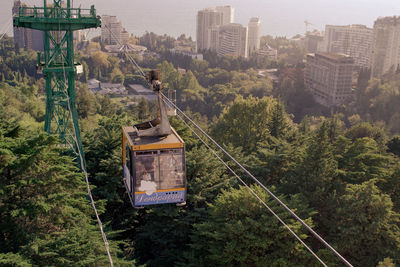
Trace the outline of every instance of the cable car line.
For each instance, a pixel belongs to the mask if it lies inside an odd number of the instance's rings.
[[[316,238],[328,249],[347,266],[352,267],[354,266],[349,262],[327,242],[317,233],[305,222],[273,193],[244,167],[232,156],[210,136],[199,126],[189,117],[174,103],[167,97],[161,92],[162,98],[165,103],[173,107],[183,115],[187,119],[205,136],[219,149],[250,177],[254,181],[262,188],[275,200],[300,223]],[[142,76],[146,77],[146,76],[141,68],[131,56],[125,50],[124,52],[128,57],[128,58],[141,74]],[[121,43],[115,36],[109,28],[108,29],[112,34],[113,38],[121,45]],[[315,256],[317,255],[313,252],[302,242],[301,243]],[[181,116],[178,117],[187,125]],[[198,136],[193,130],[192,128],[189,129]],[[321,260],[317,257],[320,262],[325,265]],[[296,234],[295,233],[289,230],[292,234]],[[270,208],[266,207],[270,210],[271,212]]]
[[[323,266],[327,266],[318,256],[289,226],[266,204],[264,200],[263,201],[252,188],[244,182],[244,181],[226,162],[219,156],[215,150],[211,148],[197,132],[178,114],[177,115],[184,123],[197,137],[217,158],[247,189],[269,210],[290,233],[313,255]]]
[[[178,111],[187,119],[204,135],[227,156],[240,168],[254,181],[260,186],[274,199],[283,207],[298,221],[315,237],[322,243],[323,243],[325,247],[332,251],[340,260],[348,266],[352,266],[348,261],[317,233],[305,222],[294,212],[285,204],[262,183],[255,177],[244,167],[231,155],[221,146],[210,136],[199,126],[170,100],[164,95],[163,96],[164,101],[168,101],[170,105],[172,105]]]
[[[96,218],[102,237],[106,251],[110,264],[111,267],[114,267],[112,257],[110,252],[108,240],[103,228],[103,225],[98,213],[92,193],[90,188],[90,184],[88,178],[88,174],[86,168],[84,157],[81,150],[79,148],[78,151],[81,169],[84,174],[85,178],[86,186],[88,195],[90,199],[90,203],[94,211]],[[66,73],[64,65],[64,57],[62,56],[61,55],[64,80],[65,85],[68,85],[67,84]],[[72,114],[71,107],[69,101],[65,101],[68,103],[68,110],[72,121]],[[77,147],[78,147],[78,141],[75,134],[71,134],[75,142]],[[63,91],[67,94],[67,87],[65,86]],[[74,123],[72,123],[74,131],[74,133],[76,132]]]
[[[13,17],[11,17],[7,23],[8,24],[5,24],[4,28],[6,28],[6,29],[0,37],[0,41],[1,41],[10,29],[12,25],[12,21]]]
[[[137,63],[132,57],[126,50],[123,50],[125,54],[140,73],[143,77],[146,77],[145,73],[143,71],[139,65]],[[109,25],[104,24],[104,27],[107,28],[111,35],[117,43],[121,46],[124,45],[118,39],[108,26]]]

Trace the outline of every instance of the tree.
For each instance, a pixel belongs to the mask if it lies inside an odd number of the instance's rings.
[[[392,259],[388,258],[385,258],[384,260],[378,263],[377,267],[395,267],[395,265]]]
[[[140,84],[145,87],[148,88],[149,88],[149,84],[148,83],[144,77],[140,75],[137,75],[127,74],[124,79],[124,85],[127,86],[130,84]]]
[[[200,265],[209,266],[299,266],[312,265],[312,259],[304,247],[300,246],[288,230],[273,216],[267,210],[256,197],[251,194],[246,187],[241,186],[237,189],[232,189],[222,192],[217,198],[214,204],[210,204],[209,212],[210,216],[208,220],[200,224],[196,224],[191,246],[194,254],[192,259],[191,266]],[[282,210],[277,203],[269,198],[266,192],[256,185],[251,188],[296,232],[304,239],[306,235],[302,233],[300,224],[288,218],[289,214]],[[311,219],[305,220],[311,225]]]
[[[297,144],[292,144],[286,141],[273,138],[271,138],[268,144],[259,144],[256,151],[252,154],[251,158],[247,161],[252,174],[257,177],[267,185],[275,185],[279,190],[279,186],[289,174],[294,172],[298,164],[300,164],[303,155],[304,147]]]
[[[101,50],[101,46],[100,46],[99,42],[97,42],[91,41],[93,42],[89,42],[89,44],[88,44],[86,49],[87,49],[89,55],[95,52],[97,52]]]
[[[196,78],[190,70],[189,70],[181,80],[181,82],[179,86],[179,88],[185,89],[198,90],[200,89],[200,86]]]
[[[282,138],[287,136],[291,129],[290,119],[288,117],[285,111],[284,104],[280,101],[278,99],[278,101],[274,106],[272,109],[271,120],[269,123],[269,128],[271,136],[275,137],[276,138]]]
[[[96,187],[92,191],[96,200],[100,200],[105,206],[105,211],[102,217],[104,223],[108,223],[112,229],[118,231],[114,238],[121,240],[127,240],[127,244],[131,243],[130,238],[133,234],[133,230],[137,221],[136,214],[136,210],[132,208],[121,177],[122,173],[121,154],[122,156],[121,148],[122,144],[121,135],[121,126],[133,124],[126,116],[122,115],[118,116],[113,116],[100,119],[97,126],[87,131],[83,138],[83,144],[85,148],[85,153],[87,161],[87,169],[91,183]],[[132,248],[132,245],[126,245],[128,250]],[[133,256],[131,254],[128,258]]]
[[[255,150],[259,142],[266,142],[267,138],[270,134],[269,127],[271,112],[276,102],[273,98],[267,97],[260,99],[250,97],[245,99],[238,97],[230,108],[225,109],[222,115],[218,121],[213,127],[212,134],[218,142],[226,144],[231,144],[235,147],[242,147],[245,152],[249,152]]]
[[[86,62],[84,61],[82,61],[82,64],[83,72],[80,77],[80,81],[83,83],[87,83],[89,79],[89,68]]]
[[[346,146],[339,148],[342,150],[338,157],[339,167],[342,172],[343,180],[348,183],[361,183],[374,178],[385,179],[390,176],[390,167],[393,162],[393,158],[389,156],[380,153],[378,144],[372,138],[360,138],[351,143],[348,139]]]
[[[343,191],[343,185],[338,174],[338,163],[333,153],[333,148],[328,135],[328,122],[325,121],[321,126],[308,141],[308,147],[303,151],[304,155],[296,164],[296,168],[285,177],[281,187],[283,192],[289,194],[293,194],[300,193],[308,202],[310,206],[316,209],[319,212],[313,216],[313,220],[321,234],[330,229],[332,222],[332,214],[335,209],[335,199],[337,193]]]
[[[374,139],[379,145],[379,146],[383,148],[386,142],[387,137],[383,129],[379,128],[378,126],[363,122],[359,124],[352,127],[345,132],[345,136],[353,140],[353,141],[359,138],[369,137]]]
[[[116,83],[123,84],[124,82],[124,76],[120,69],[118,68],[114,68],[112,72],[111,73],[111,81],[112,83]]]
[[[148,101],[143,97],[142,96],[138,105],[138,116],[139,120],[143,121],[144,120],[148,118],[150,114],[149,115],[149,110]]]
[[[115,104],[111,102],[111,100],[109,96],[107,95],[103,95],[105,96],[97,96],[97,98],[99,105],[97,108],[97,112],[102,115],[105,116],[112,116],[115,114],[116,114],[117,109]]]
[[[338,208],[335,217],[336,233],[334,234],[335,238],[335,242],[345,257],[356,266],[375,266],[380,261],[387,257],[395,259],[399,259],[400,255],[400,231],[399,227],[400,219],[400,214],[393,211],[393,204],[388,195],[382,193],[375,184],[375,180],[370,180],[358,185],[347,185],[345,194],[339,198]]]
[[[180,73],[176,70],[172,63],[168,63],[167,61],[164,61],[156,67],[160,68],[162,83],[163,81],[164,87],[165,87],[178,90],[178,94],[179,93],[180,83],[181,78],[182,78]]]
[[[90,115],[93,115],[95,111],[95,107],[96,101],[94,96],[88,89],[86,85],[83,85],[78,88],[76,96],[76,102],[78,114],[80,118],[86,118]]]
[[[18,253],[24,259],[29,259],[35,265],[44,266],[66,264],[84,265],[101,264],[106,264],[108,260],[104,248],[103,242],[96,226],[91,224],[92,220],[90,216],[92,211],[85,198],[84,182],[74,163],[70,157],[61,155],[60,150],[57,146],[57,138],[48,136],[44,134],[34,135],[29,137],[22,137],[18,139],[9,139],[5,142],[0,142],[0,150],[6,160],[0,162],[0,174],[2,178],[0,182],[0,229],[2,229],[2,235],[0,239],[0,253],[5,253],[9,260],[11,253]],[[118,250],[111,242],[111,247],[114,255]]]
[[[400,212],[400,164],[396,163],[398,164],[393,168],[389,170],[392,171],[391,175],[387,177],[384,177],[387,179],[382,179],[378,184],[381,190],[385,193],[389,195],[390,195],[391,199],[394,204],[393,208],[398,212]]]
[[[109,68],[111,64],[110,63],[108,60],[108,56],[104,52],[98,51],[91,54],[90,58],[92,65],[88,66],[90,67],[89,69],[93,71],[93,74],[89,76],[94,77],[96,74],[101,78],[101,73],[103,74],[108,72],[108,68]]]

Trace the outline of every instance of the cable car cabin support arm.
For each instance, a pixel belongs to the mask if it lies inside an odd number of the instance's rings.
[[[158,113],[156,118],[150,121],[145,122],[134,125],[135,129],[139,137],[161,137],[170,135],[172,132],[171,128],[167,114],[167,110],[165,104],[163,100],[162,88],[162,84],[160,80],[160,74],[158,70],[151,70],[146,77],[148,82],[152,88],[152,90],[157,92],[158,98],[158,107],[159,105]]]

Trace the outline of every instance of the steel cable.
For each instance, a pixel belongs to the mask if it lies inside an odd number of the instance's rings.
[[[103,225],[98,213],[92,193],[90,188],[90,184],[88,179],[88,175],[85,164],[84,163],[84,157],[81,150],[79,148],[78,139],[77,141],[76,133],[76,129],[73,120],[72,112],[70,104],[69,97],[67,90],[66,75],[64,64],[64,57],[65,56],[61,55],[62,61],[64,80],[65,87],[64,88],[64,92],[67,96],[68,109],[72,123],[74,132],[73,137],[75,144],[77,148],[80,160],[81,169],[84,174],[88,195],[90,199],[90,202],[95,214],[106,250],[110,265],[112,267],[114,266],[113,263],[112,257],[110,252],[108,240],[103,228]],[[59,27],[59,32],[61,32],[60,29],[60,24]]]
[[[13,21],[12,23],[13,17],[11,17],[8,21],[6,25],[2,28],[4,29],[5,27],[5,31],[3,33],[0,37],[0,41],[1,41],[13,25]]]
[[[352,266],[348,261],[320,236],[306,223],[274,194],[262,183],[255,177],[244,167],[232,156],[221,146],[210,136],[178,107],[169,99],[163,94],[162,95],[164,101],[168,101],[170,105],[171,105],[175,108],[187,119],[204,135],[229,158],[240,168],[254,181],[260,186],[274,199],[283,207],[298,221],[315,237],[327,248],[333,252],[340,260],[348,266]]]
[[[323,266],[327,266],[309,246],[291,229],[263,200],[257,194],[251,187],[247,185],[244,181],[226,162],[217,154],[215,150],[211,148],[189,124],[178,114],[177,115],[184,123],[197,137],[222,163],[249,191],[275,216],[283,226],[287,228],[294,237],[314,256]]]

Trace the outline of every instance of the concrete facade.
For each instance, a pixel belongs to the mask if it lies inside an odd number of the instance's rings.
[[[248,54],[249,56],[260,49],[260,39],[261,23],[259,18],[251,18],[248,24]]]
[[[379,18],[375,21],[373,31],[373,40],[372,63],[372,69],[371,73],[373,77],[379,77],[392,68],[396,70],[399,66],[400,62],[400,17],[393,16],[395,17],[387,17]]]
[[[223,13],[219,12],[212,8],[208,8],[203,10],[198,11],[197,18],[196,41],[196,45],[197,51],[208,49],[216,48],[212,46],[211,37],[211,29],[222,25],[223,21]]]
[[[101,32],[101,42],[104,44],[115,45],[122,44],[126,44],[129,40],[129,33],[122,27],[122,23],[118,20],[116,16],[103,15],[101,18],[102,19]]]
[[[244,27],[240,24],[233,23],[225,25],[219,27],[219,36],[218,55],[223,56],[227,55],[247,58],[248,52],[247,44],[248,40],[248,36],[247,27]]]
[[[342,26],[326,25],[325,30],[325,34],[324,41],[325,47],[324,52],[335,53],[341,53],[346,54],[350,56],[354,59],[356,66],[360,68],[369,68],[371,64],[371,56],[373,44],[373,29],[367,27],[363,25],[352,25]]]
[[[317,53],[313,54],[308,54],[305,71],[305,88],[311,92],[315,101],[325,106],[338,106],[345,102],[348,99],[352,97],[352,80],[354,65],[354,59],[347,55],[330,53]]]
[[[44,51],[44,44],[43,42],[44,38],[44,34],[42,31],[30,29],[28,28],[18,28],[14,27],[13,31],[14,39],[14,43],[15,47],[27,49],[30,49],[38,51]],[[16,0],[13,5],[12,12],[13,16],[18,14],[19,12],[19,7],[24,6],[26,7],[27,5],[22,3],[18,0]],[[29,14],[25,14],[23,15],[27,15]]]
[[[222,13],[223,17],[222,18],[222,25],[223,25],[235,22],[234,21],[234,8],[230,6],[218,6],[214,9],[216,9],[216,11]]]

